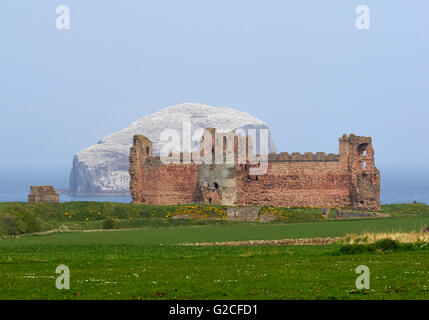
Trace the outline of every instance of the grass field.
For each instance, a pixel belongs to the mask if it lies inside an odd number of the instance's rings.
[[[392,218],[320,221],[312,219],[307,221],[301,217],[280,223],[233,223],[226,221],[168,221],[158,226],[155,219],[164,219],[170,207],[157,216],[156,212],[144,220],[148,224],[139,223],[139,229],[86,232],[80,231],[39,235],[24,235],[0,240],[0,299],[429,299],[429,246],[421,245],[406,249],[368,252],[356,254],[345,254],[340,244],[324,246],[265,246],[243,247],[187,247],[177,245],[186,242],[204,242],[246,240],[272,240],[276,239],[343,236],[352,233],[420,230],[429,224],[429,207],[421,204],[384,206],[381,211],[392,214]],[[55,270],[60,263],[70,267],[71,281],[71,290],[58,290],[55,286],[56,275]],[[355,283],[357,275],[353,270],[360,265],[368,265],[371,273],[371,290],[356,290]],[[84,229],[86,222],[82,214],[82,221],[76,222],[69,218],[61,223],[74,225],[72,229]],[[64,219],[60,208],[55,208],[55,212],[45,225],[55,225],[55,219]],[[11,204],[0,204],[0,210],[7,207]],[[82,209],[87,204],[74,204]]]

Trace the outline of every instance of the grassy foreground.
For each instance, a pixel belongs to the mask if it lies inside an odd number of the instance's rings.
[[[394,250],[347,251],[338,244],[326,246],[266,246],[244,247],[189,247],[177,245],[186,242],[202,242],[344,236],[352,233],[405,231],[420,230],[429,224],[429,207],[421,204],[402,205],[384,206],[381,211],[391,213],[393,218],[348,220],[343,221],[331,220],[325,221],[298,219],[275,223],[231,223],[227,221],[182,221],[170,219],[160,227],[155,223],[157,216],[147,217],[148,223],[135,230],[119,230],[88,232],[79,231],[44,235],[24,235],[0,240],[0,299],[429,299],[429,246],[422,245]],[[58,290],[55,286],[56,275],[55,270],[60,263],[70,267],[71,290]],[[359,264],[368,266],[371,273],[371,290],[357,290],[355,284],[358,275],[354,271]],[[75,221],[68,217],[62,224],[82,227],[88,222],[82,213],[82,221]],[[44,221],[53,224],[64,216],[64,212],[55,211],[49,220],[44,215]],[[7,204],[0,204],[0,210]],[[87,204],[74,204],[83,207]]]
[[[429,249],[347,255],[340,255],[338,246],[256,247],[191,247],[136,245],[71,245],[21,246],[8,250],[3,247],[0,251],[0,299],[427,299],[429,294]],[[55,288],[55,268],[64,263],[70,268],[71,290],[59,290]],[[371,290],[357,290],[355,286],[356,274],[353,270],[360,265],[367,265],[371,272]]]

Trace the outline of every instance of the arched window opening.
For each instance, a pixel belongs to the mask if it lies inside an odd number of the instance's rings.
[[[146,155],[149,156],[150,154],[150,148],[148,147],[146,147]]]
[[[367,149],[368,145],[367,143],[363,143],[358,146],[358,154],[361,156],[365,157],[367,154]]]

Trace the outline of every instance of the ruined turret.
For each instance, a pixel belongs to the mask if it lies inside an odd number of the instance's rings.
[[[378,210],[380,207],[380,171],[375,167],[374,158],[374,150],[372,146],[372,137],[363,137],[352,134],[348,136],[345,134],[339,139],[340,149],[340,162],[350,173],[350,177],[351,181],[350,186],[350,196],[351,206],[353,209],[370,210]]]
[[[141,167],[145,160],[152,157],[153,149],[153,144],[148,138],[143,135],[135,135],[133,138],[133,145],[130,150],[129,160],[130,164],[129,170],[130,178],[130,190],[133,200],[139,202],[145,202],[142,195],[141,182],[139,184],[137,181],[141,172],[142,168]]]

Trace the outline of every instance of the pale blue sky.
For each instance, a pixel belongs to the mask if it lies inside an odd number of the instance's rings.
[[[297,152],[313,151],[338,152],[338,138],[345,132],[373,136],[377,167],[428,167],[429,71],[429,1],[361,0],[291,1],[277,0],[222,0],[120,1],[82,0],[56,1],[2,0],[0,4],[0,134],[1,166],[71,166],[73,154],[90,145],[106,135],[126,127],[132,122],[163,107],[184,102],[198,102],[216,106],[231,107],[246,111],[268,123],[279,151]],[[60,31],[55,28],[55,7],[60,4],[69,5],[71,12],[71,30]],[[357,30],[354,25],[356,6],[367,4],[371,11],[371,30]]]

